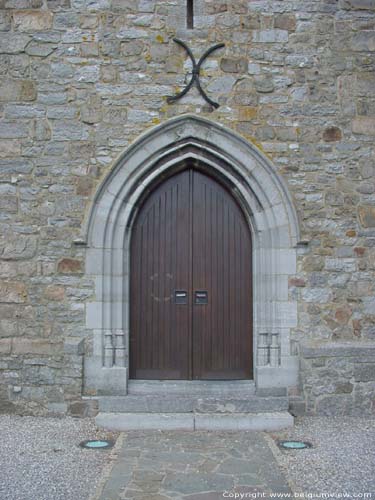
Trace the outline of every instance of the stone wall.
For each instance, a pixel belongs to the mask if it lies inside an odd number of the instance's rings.
[[[0,0],[0,377],[1,410],[29,413],[81,412],[83,338],[87,337],[85,326],[85,304],[95,300],[93,281],[85,277],[85,248],[76,244],[95,191],[118,155],[146,129],[185,112],[197,114],[235,130],[269,156],[288,185],[299,214],[304,245],[299,246],[298,273],[290,281],[290,294],[298,303],[298,326],[293,333],[294,341],[338,345],[343,341],[354,343],[366,359],[365,349],[375,340],[375,5],[372,0],[196,1],[195,30],[186,30],[184,2],[139,0]],[[368,415],[374,412],[375,377],[372,356],[365,364],[355,355],[312,357],[301,347],[301,384],[291,392],[310,413],[353,412],[362,407]],[[165,98],[183,88],[191,65],[184,51],[171,40],[175,35],[187,42],[198,59],[209,46],[223,41],[226,47],[213,53],[203,66],[201,81],[210,97],[221,104],[217,111],[204,101],[195,88],[176,104],[168,104]],[[324,405],[322,394],[329,393],[332,401]]]
[[[291,411],[296,415],[308,413],[327,416],[344,415],[363,417],[374,416],[375,343],[365,342],[361,343],[349,341],[340,341],[332,342],[328,341],[323,343],[309,342],[302,345],[301,376],[303,383],[304,398],[298,397],[290,397],[290,403]]]

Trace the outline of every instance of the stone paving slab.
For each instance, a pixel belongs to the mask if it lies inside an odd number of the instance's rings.
[[[225,498],[224,491],[230,497],[236,493],[246,493],[256,495],[260,498],[268,498],[270,493],[291,493],[290,489],[274,458],[273,454],[263,434],[258,432],[236,432],[134,431],[123,435],[123,442],[116,462],[101,492],[96,498],[103,500],[213,500]]]

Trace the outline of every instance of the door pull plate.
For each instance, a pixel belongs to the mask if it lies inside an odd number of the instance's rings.
[[[208,304],[208,292],[206,291],[195,291],[195,304],[200,305]]]
[[[175,290],[174,295],[174,300],[175,304],[187,304],[188,302],[188,295],[186,291],[180,290]]]

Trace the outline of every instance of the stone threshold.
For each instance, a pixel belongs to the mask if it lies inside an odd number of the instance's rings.
[[[255,384],[253,380],[214,381],[192,380],[128,380],[128,395],[161,395],[165,396],[170,395],[199,396],[220,395],[227,396],[235,394],[251,395],[255,394]]]

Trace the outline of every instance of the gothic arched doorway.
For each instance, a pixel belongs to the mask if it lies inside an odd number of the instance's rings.
[[[144,134],[122,154],[99,187],[88,215],[84,238],[87,242],[86,275],[95,282],[95,297],[86,303],[86,329],[91,332],[84,361],[85,389],[86,394],[117,395],[126,394],[129,374],[129,361],[133,357],[132,331],[130,327],[131,301],[130,271],[133,228],[143,204],[149,195],[163,180],[192,167],[210,175],[220,189],[224,189],[241,213],[251,236],[252,249],[247,265],[252,265],[252,299],[248,300],[248,307],[253,309],[253,342],[248,361],[254,360],[253,370],[248,364],[246,378],[253,378],[258,388],[295,387],[298,379],[298,358],[290,341],[290,331],[297,326],[297,302],[288,292],[288,278],[296,274],[296,246],[299,239],[299,228],[297,215],[285,182],[270,161],[256,147],[234,132],[218,124],[196,116],[186,115],[170,120]],[[199,284],[195,290],[205,292],[205,288]],[[273,354],[271,363],[271,340]],[[176,288],[174,292],[185,291]]]

